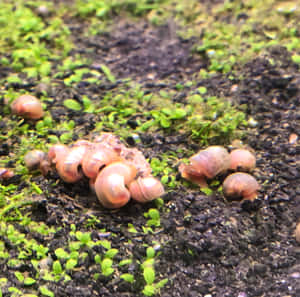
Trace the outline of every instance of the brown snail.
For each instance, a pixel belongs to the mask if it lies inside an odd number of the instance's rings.
[[[87,152],[82,161],[82,168],[83,172],[86,176],[90,178],[95,179],[101,168],[107,165],[120,159],[120,158],[116,152],[103,145],[99,144],[96,144]]]
[[[94,187],[97,196],[99,201],[104,207],[112,209],[119,208],[127,204],[130,199],[130,193],[127,187],[133,180],[135,177],[137,172],[135,167],[127,163],[123,162],[115,162],[105,167],[98,175],[95,182]]]
[[[249,174],[240,172],[236,173],[234,173],[230,175],[224,180],[223,185],[223,192],[226,198],[230,199],[231,200],[240,199],[240,198],[248,200],[254,200],[257,196],[258,195],[257,191],[258,191],[260,187],[258,183],[254,177]]]
[[[296,227],[295,234],[296,241],[300,244],[300,222],[299,222]]]
[[[249,150],[240,148],[241,149],[236,149],[230,152],[230,169],[235,170],[233,171],[239,170],[246,171],[250,171],[254,169],[256,165],[256,159],[253,153],[252,154]]]
[[[143,203],[148,202],[159,197],[164,194],[164,189],[162,183],[157,179],[151,176],[146,176],[148,177],[139,177],[135,180],[130,183],[129,188],[130,193],[132,198],[137,201]]]
[[[67,153],[63,154],[63,152],[60,159],[57,159],[56,166],[57,171],[60,176],[64,181],[69,183],[73,183],[79,180],[83,177],[83,173],[81,172],[80,167],[82,160],[86,152],[87,148],[86,146],[77,146],[70,148]]]
[[[200,187],[207,187],[206,179],[211,179],[221,173],[225,172],[229,169],[230,163],[230,159],[228,151],[224,147],[220,146],[211,146],[206,149],[200,151],[189,159],[190,164],[182,164],[179,166],[179,170],[182,176],[182,177],[200,185]]]
[[[26,119],[30,119],[35,120],[42,118],[44,113],[43,110],[41,102],[35,97],[31,95],[21,95],[21,96],[14,100],[12,104],[11,105],[12,112]]]
[[[38,167],[41,171],[43,175],[45,175],[49,172],[50,168],[50,163],[48,159],[48,157],[46,153],[40,150],[32,150],[25,154],[24,159],[25,166],[30,170],[38,169]]]
[[[67,153],[68,153],[69,149],[66,145],[60,144],[56,144],[51,147],[50,148],[48,152],[48,157],[51,163],[55,164],[60,160],[62,160]]]
[[[5,180],[9,179],[14,176],[14,172],[11,170],[7,168],[0,168],[0,182],[1,180]]]

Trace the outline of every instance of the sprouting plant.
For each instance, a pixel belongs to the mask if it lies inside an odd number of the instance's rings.
[[[167,278],[163,279],[155,284],[156,277],[155,266],[155,249],[152,247],[148,247],[146,251],[146,259],[141,265],[142,270],[145,283],[145,285],[143,291],[142,291],[145,296],[152,296],[155,294],[159,293],[159,290],[163,287],[164,287],[168,280]]]

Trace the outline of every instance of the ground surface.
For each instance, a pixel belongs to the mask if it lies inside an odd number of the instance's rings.
[[[160,25],[154,25],[145,17],[132,18],[121,15],[114,16],[110,29],[95,35],[87,34],[88,19],[66,14],[65,23],[70,30],[70,37],[75,46],[68,55],[74,57],[80,55],[82,64],[78,67],[90,69],[80,80],[69,84],[65,81],[73,72],[69,69],[41,86],[39,78],[29,78],[21,73],[22,83],[5,82],[0,105],[1,124],[0,153],[6,167],[19,168],[18,174],[4,184],[15,188],[2,192],[6,202],[2,204],[0,236],[0,286],[3,296],[105,296],[142,296],[146,280],[142,264],[147,259],[146,250],[152,246],[156,253],[154,258],[155,284],[164,278],[169,280],[157,293],[163,296],[249,297],[253,296],[292,297],[300,296],[300,246],[295,240],[294,231],[300,216],[300,152],[299,139],[293,142],[290,137],[292,133],[300,135],[300,77],[299,66],[292,58],[294,53],[279,44],[271,45],[265,53],[255,55],[243,64],[237,63],[231,71],[215,71],[212,75],[198,76],[200,69],[208,70],[211,65],[206,54],[194,52],[195,46],[200,44],[204,33],[187,37],[177,34],[179,25],[171,19]],[[258,200],[227,202],[212,184],[212,191],[208,196],[191,184],[183,181],[177,172],[178,160],[205,146],[198,140],[192,140],[185,129],[174,130],[158,127],[142,132],[135,128],[151,118],[149,113],[145,116],[143,112],[164,108],[164,97],[170,105],[187,106],[190,91],[204,86],[206,95],[224,99],[237,107],[241,106],[250,125],[242,128],[242,141],[253,149],[257,157],[257,167],[253,173],[261,185]],[[120,210],[112,211],[103,209],[90,191],[85,180],[76,185],[63,183],[54,171],[44,178],[37,172],[30,174],[22,166],[22,144],[31,149],[37,146],[46,150],[49,135],[61,140],[63,124],[74,120],[73,132],[66,142],[71,143],[80,137],[87,139],[100,131],[117,131],[130,146],[137,146],[149,160],[156,159],[165,164],[156,174],[160,177],[170,175],[165,187],[164,203],[153,202],[143,205],[131,202]],[[36,123],[29,123],[25,131],[24,124],[9,112],[4,104],[8,90],[33,93],[41,97],[53,122],[52,127],[36,134]],[[66,108],[63,101],[70,98],[82,104],[84,94],[96,105],[100,103],[100,112],[86,112]],[[141,90],[146,94],[161,94],[161,99],[145,104],[138,98],[138,103],[128,104],[114,99],[119,93],[130,101]],[[111,259],[106,253],[114,248],[119,252],[112,259],[113,274],[105,275],[103,265],[94,256]],[[103,79],[99,85],[87,81],[95,71],[103,76],[103,64],[109,68],[114,78]],[[17,204],[10,209],[10,197],[15,197],[27,189],[32,189],[32,183],[39,189],[28,190],[22,199],[30,199],[29,205]],[[160,223],[153,227],[145,215],[151,209],[159,209]],[[233,24],[248,17],[242,14],[235,19],[229,10],[219,17]],[[3,79],[18,72],[3,63],[0,70]],[[224,144],[230,149],[230,141],[217,138],[209,139],[208,143]],[[207,13],[223,1],[215,1],[206,5]],[[127,282],[119,276],[130,273],[133,277],[133,282]],[[120,108],[107,112],[103,109],[111,106]],[[22,132],[9,133],[16,125]],[[133,113],[121,114],[127,108],[132,108]],[[33,145],[21,138],[34,138]],[[123,259],[130,259],[129,264],[120,265]],[[87,242],[79,236],[87,233]],[[73,268],[69,259],[75,259],[76,263]],[[36,226],[44,226],[44,233]],[[137,142],[134,134],[140,135]],[[47,96],[40,95],[46,90]],[[166,97],[163,92],[172,94]],[[62,248],[66,254],[60,253]]]

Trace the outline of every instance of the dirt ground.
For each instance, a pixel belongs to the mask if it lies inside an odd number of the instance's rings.
[[[71,186],[60,181],[54,185],[53,181],[58,177],[54,172],[46,177],[36,176],[32,179],[44,192],[30,208],[34,220],[56,227],[63,226],[60,230],[46,239],[38,234],[31,234],[37,241],[47,245],[51,254],[69,240],[71,224],[75,225],[77,230],[85,230],[84,222],[92,214],[100,218],[100,223],[96,223],[92,232],[92,239],[101,239],[110,233],[118,235],[111,238],[112,246],[120,250],[115,259],[122,259],[121,255],[128,254],[141,261],[146,253],[141,243],[159,242],[157,249],[160,254],[155,265],[157,275],[170,280],[161,291],[161,296],[184,297],[208,296],[217,297],[249,297],[253,296],[276,297],[300,297],[300,246],[295,240],[294,231],[300,216],[300,143],[291,143],[290,134],[300,134],[300,78],[299,67],[291,61],[290,55],[285,48],[276,46],[269,51],[275,63],[261,57],[256,58],[238,69],[234,80],[229,79],[229,75],[219,74],[201,81],[201,86],[206,86],[208,95],[221,96],[236,104],[247,104],[247,116],[256,120],[256,126],[249,130],[242,140],[253,149],[257,157],[257,167],[254,174],[261,186],[258,199],[252,202],[226,202],[221,194],[204,195],[195,188],[183,185],[174,189],[167,189],[164,198],[166,210],[161,213],[161,226],[155,234],[144,234],[141,227],[145,224],[144,213],[155,204],[142,205],[132,202],[118,211],[111,211],[101,208],[85,182]],[[176,83],[184,81],[207,65],[205,58],[191,52],[195,41],[181,39],[175,34],[172,24],[155,27],[143,21],[137,23],[119,20],[115,29],[100,36],[88,37],[82,34],[83,25],[70,20],[69,24],[76,46],[72,53],[74,57],[78,53],[92,60],[91,69],[99,69],[101,64],[106,64],[118,79],[115,83],[96,85],[80,83],[74,88],[66,87],[59,81],[49,92],[49,96],[56,100],[46,103],[53,118],[58,122],[66,117],[63,100],[70,97],[79,98],[83,95],[100,98],[107,91],[116,89],[122,79],[129,77],[150,92],[175,88]],[[87,251],[88,255],[79,265],[79,269],[73,271],[69,282],[49,282],[48,287],[58,297],[114,296],[119,297],[142,296],[139,281],[134,286],[114,277],[99,277],[96,281],[92,276],[98,271],[93,259],[100,246]],[[201,147],[184,139],[185,135],[171,134],[164,138],[161,134],[146,133],[141,136],[141,142],[135,144],[147,157],[158,156],[167,151],[175,150],[179,145],[195,151]],[[68,118],[74,120],[77,127],[87,135],[94,129],[97,119],[92,115],[69,111]],[[13,285],[13,272],[5,263],[0,261],[1,276],[7,277]],[[135,260],[129,267],[130,274],[138,275],[140,268]],[[36,85],[27,84],[19,87],[31,92],[38,92]],[[187,95],[183,89],[177,92],[177,100],[184,101]],[[9,149],[7,143],[2,143],[0,147],[1,154],[5,155]],[[134,224],[138,233],[130,233],[127,229],[128,224]],[[20,270],[29,271],[33,268],[29,263]],[[129,125],[136,125],[134,115]],[[99,230],[105,227],[107,233],[102,234]],[[2,296],[11,296],[5,290]],[[5,73],[10,68],[3,68],[1,72]]]

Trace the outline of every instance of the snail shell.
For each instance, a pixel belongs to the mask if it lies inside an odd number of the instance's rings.
[[[42,115],[44,114],[41,102],[35,97],[31,95],[22,95],[15,100],[14,100],[12,104],[11,105],[12,112],[27,119],[32,119],[34,120],[39,119],[44,116]]]
[[[56,168],[60,176],[64,181],[69,183],[73,183],[79,180],[83,177],[83,175],[80,169],[80,166],[83,158],[86,152],[87,148],[86,146],[76,146],[71,148],[70,148],[68,152],[62,156],[62,158],[57,160],[56,164]]]
[[[5,180],[9,179],[14,176],[14,172],[12,170],[5,168],[0,168],[0,180]]]
[[[63,159],[67,153],[68,153],[69,149],[66,145],[60,144],[56,144],[51,147],[50,148],[48,152],[48,157],[51,163],[56,164],[58,161]]]
[[[299,222],[296,227],[295,234],[296,241],[300,244],[300,222]]]
[[[126,148],[124,147],[121,152],[121,157],[123,158],[129,163],[136,167],[138,171],[138,175],[141,176],[148,176],[150,175],[152,170],[149,163],[148,162],[142,153],[142,152],[135,148]]]
[[[40,162],[44,159],[45,159],[47,154],[40,150],[32,150],[25,154],[24,159],[25,166],[30,170],[36,169],[40,166]]]
[[[144,203],[155,199],[159,197],[164,194],[164,188],[161,182],[157,179],[151,176],[147,176],[149,177],[142,177],[144,178],[139,177],[135,180],[129,185],[129,190],[133,199],[139,202]]]
[[[44,176],[45,175],[50,171],[50,163],[48,159],[48,157],[46,153],[40,150],[32,150],[25,154],[24,159],[25,166],[30,170],[33,170],[39,168]]]
[[[243,149],[234,149],[230,154],[230,158],[231,160],[230,165],[230,169],[237,171],[236,170],[250,171],[254,169],[256,165],[256,159],[254,155],[249,150]]]
[[[239,173],[234,173],[230,175],[224,180],[223,185],[223,192],[225,196],[226,197],[231,200],[233,200],[241,198],[249,200],[253,200],[258,196],[257,191],[258,191],[260,187],[258,183],[254,177],[249,174],[245,173],[237,172]]]
[[[127,204],[130,199],[130,192],[126,187],[132,182],[135,177],[137,172],[135,167],[131,165],[124,162],[116,162],[110,164],[103,169],[98,175],[95,182],[94,187],[97,196],[99,201],[104,207],[112,209],[119,208]]]
[[[82,168],[83,172],[87,177],[95,179],[97,175],[102,167],[116,161],[120,158],[116,152],[103,145],[99,144],[98,145],[94,145],[87,153],[84,157],[82,161]]]
[[[230,163],[230,159],[228,151],[224,147],[220,146],[211,146],[206,149],[200,151],[189,159],[190,163],[189,165],[183,164],[179,165],[179,170],[183,178],[190,180],[198,184],[202,187],[207,187],[206,179],[211,179],[223,172],[229,169]]]

